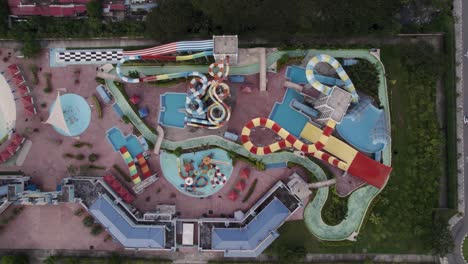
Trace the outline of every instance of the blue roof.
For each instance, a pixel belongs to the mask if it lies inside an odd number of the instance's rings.
[[[109,95],[105,90],[104,86],[102,85],[98,85],[96,88],[96,90],[101,98],[103,100],[105,104],[109,104],[111,101],[111,99]]]
[[[281,223],[288,217],[290,213],[286,206],[281,201],[276,198],[274,198],[260,213],[243,228],[213,228],[212,235],[212,249],[225,250],[253,250],[271,234],[278,228]]]
[[[127,218],[123,216],[123,214],[113,203],[103,196],[100,196],[89,208],[91,214],[107,229],[110,234],[122,244],[125,248],[164,248],[165,240],[165,231],[163,226],[157,226],[149,225],[147,226],[131,224]]]

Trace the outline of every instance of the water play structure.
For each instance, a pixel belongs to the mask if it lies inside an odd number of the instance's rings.
[[[164,152],[161,153],[161,168],[166,179],[170,182],[183,193],[191,196],[200,197],[210,196],[222,188],[227,182],[230,176],[232,169],[232,162],[225,151],[218,148],[190,153],[185,153],[178,157],[172,154]]]
[[[147,49],[132,51],[126,51],[122,53],[122,58],[117,64],[116,69],[116,73],[122,81],[129,83],[150,82],[154,82],[171,79],[192,77],[189,86],[189,90],[186,97],[185,108],[186,113],[185,124],[189,126],[216,129],[224,125],[230,118],[231,113],[228,105],[223,102],[230,94],[230,89],[228,85],[222,82],[229,76],[229,56],[217,62],[211,64],[208,68],[208,72],[212,79],[211,81],[202,73],[195,71],[190,71],[147,76],[136,78],[131,78],[124,75],[120,67],[127,61],[138,60],[154,60],[177,61],[191,60],[202,57],[212,56],[214,47],[213,40],[205,40],[203,41],[192,41],[176,42],[160,46]],[[180,52],[199,52],[194,54],[170,56],[166,54],[182,53]]]

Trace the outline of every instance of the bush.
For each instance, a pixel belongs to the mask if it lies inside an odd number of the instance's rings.
[[[105,85],[103,84],[105,84],[105,80],[99,77],[96,77],[95,80],[97,83]]]
[[[44,93],[51,93],[52,91],[52,87],[48,86],[46,86],[43,90]]]
[[[96,236],[100,234],[104,231],[103,227],[99,224],[94,224],[91,229],[91,232],[90,233],[94,236]]]
[[[129,124],[130,122],[130,120],[128,116],[124,115],[122,116],[122,120],[125,124]]]
[[[183,153],[183,151],[182,146],[181,148],[180,146],[176,148],[173,152],[173,154],[177,156],[178,157],[180,157]]]
[[[99,155],[94,153],[93,153],[88,156],[88,160],[91,162],[94,162],[98,160],[99,159]]]
[[[82,222],[84,226],[89,227],[93,226],[94,222],[94,218],[91,216],[86,216],[82,221]]]
[[[126,173],[116,164],[114,164],[113,167],[122,178],[124,178],[125,181],[130,182],[131,182],[131,180],[130,176]]]
[[[75,155],[70,153],[64,153],[63,156],[65,158],[75,158]]]
[[[29,258],[29,256],[24,254],[20,254],[18,255],[6,255],[1,257],[1,259],[0,263],[3,264],[28,264],[30,263]]]
[[[259,179],[255,179],[249,189],[246,195],[242,201],[242,203],[243,203],[247,202],[253,193],[256,187],[258,180]]]
[[[139,72],[135,70],[133,72],[132,70],[128,72],[128,76],[131,78],[139,78]]]
[[[322,218],[325,223],[333,226],[338,224],[344,220],[346,216],[348,210],[347,203],[348,198],[341,198],[337,195],[335,187],[330,188],[328,199],[322,209]]]
[[[32,64],[32,65],[29,66],[29,68],[32,73],[33,78],[32,79],[32,83],[33,85],[37,85],[39,81],[38,78],[38,69],[37,65]]]
[[[74,215],[77,216],[82,216],[85,211],[83,208],[78,208],[80,209],[75,210]]]
[[[100,102],[96,96],[94,94],[92,97],[93,103],[94,101],[95,108],[98,114],[98,118],[101,119],[102,119],[103,115],[102,108]]]
[[[80,160],[84,160],[85,156],[86,155],[84,155],[80,153],[81,154],[77,154],[75,157],[76,159],[82,161]]]
[[[77,148],[81,148],[85,146],[89,147],[87,148],[91,148],[94,146],[90,143],[84,142],[79,141],[75,143],[74,142],[73,147]]]

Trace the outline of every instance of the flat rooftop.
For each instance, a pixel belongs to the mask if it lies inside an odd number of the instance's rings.
[[[330,118],[340,123],[347,110],[352,100],[352,95],[348,92],[336,86],[334,86],[331,93],[328,98],[327,105],[332,108],[334,109],[334,110]]]
[[[226,36],[213,36],[214,44],[214,54],[237,54],[238,52],[238,39],[237,35],[230,35]]]

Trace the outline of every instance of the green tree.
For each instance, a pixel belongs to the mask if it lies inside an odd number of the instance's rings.
[[[29,258],[27,255],[23,254],[18,254],[20,255],[6,255],[1,257],[1,264],[28,264],[30,263]]]
[[[93,226],[94,222],[94,218],[91,216],[86,216],[82,221],[84,226],[89,227]]]
[[[432,232],[432,246],[434,254],[442,257],[452,252],[455,246],[447,221],[441,217],[436,214],[434,218],[434,222]]]
[[[86,5],[88,16],[91,18],[95,18],[100,19],[102,16],[103,9],[102,4],[102,2],[97,0],[95,0],[88,2]]]
[[[31,35],[25,35],[25,36],[23,40],[23,46],[21,49],[21,50],[25,57],[31,58],[37,56],[40,52],[40,44],[38,40],[36,38],[34,34],[29,34]]]

